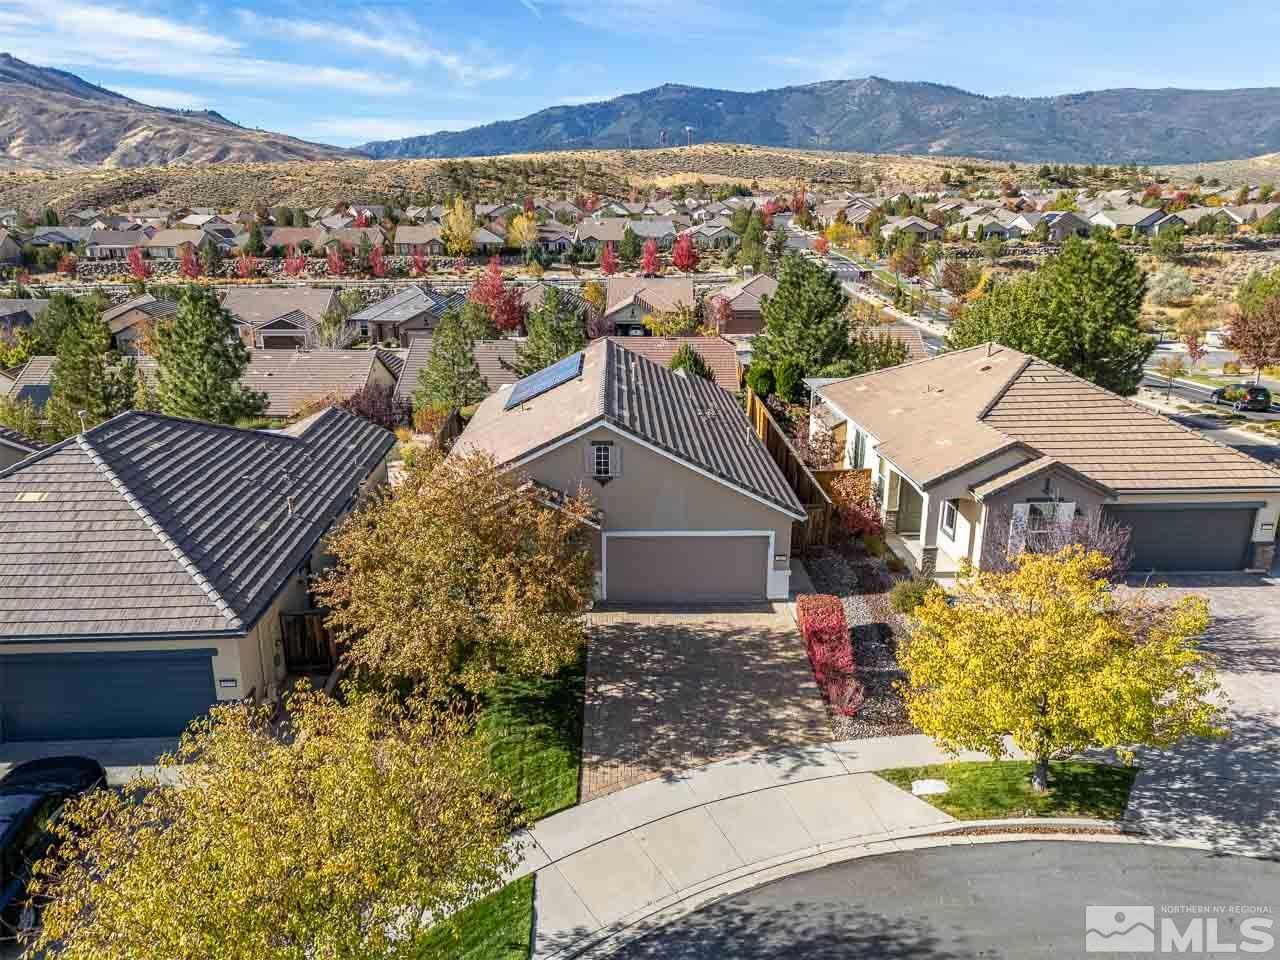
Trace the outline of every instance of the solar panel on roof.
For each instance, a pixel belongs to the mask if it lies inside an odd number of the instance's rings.
[[[516,382],[513,386],[504,406],[504,410],[510,410],[580,375],[583,363],[583,352],[578,352]]]

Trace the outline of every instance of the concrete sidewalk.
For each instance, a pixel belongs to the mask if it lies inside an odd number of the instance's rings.
[[[948,815],[873,775],[870,771],[946,761],[947,757],[925,735],[871,739],[793,748],[724,761],[622,790],[540,821],[521,838],[527,845],[518,875],[537,872],[534,959],[539,960],[572,955],[572,947],[609,935],[638,915],[662,909],[706,888],[776,863],[952,821]],[[988,759],[975,753],[960,759]]]

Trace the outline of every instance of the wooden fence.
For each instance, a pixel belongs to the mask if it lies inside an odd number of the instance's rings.
[[[290,673],[327,673],[332,671],[337,661],[336,645],[325,624],[325,611],[316,609],[281,614],[281,626],[286,665]]]
[[[744,390],[746,400],[746,411],[755,433],[761,440],[806,510],[807,520],[792,523],[791,555],[798,555],[815,546],[824,546],[830,543],[831,529],[835,519],[835,507],[823,483],[829,484],[833,478],[847,471],[837,469],[819,471],[817,475],[804,462],[765,404],[749,387]]]

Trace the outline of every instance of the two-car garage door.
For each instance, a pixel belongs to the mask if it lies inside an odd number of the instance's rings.
[[[212,663],[213,649],[175,651],[25,654],[0,656],[0,739],[11,741],[175,736],[192,720],[209,709],[216,699]]]
[[[1111,505],[1106,508],[1108,517],[1131,528],[1130,544],[1134,554],[1132,571],[1236,571],[1248,567],[1256,505],[1211,505],[1187,504],[1155,507],[1148,505]]]
[[[768,535],[748,535],[666,536],[607,534],[605,544],[604,567],[607,600],[611,603],[662,604],[725,603],[763,600],[767,597],[770,542]]]

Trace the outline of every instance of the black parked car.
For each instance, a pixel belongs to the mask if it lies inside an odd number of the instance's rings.
[[[31,761],[14,767],[0,781],[0,936],[11,938],[35,925],[36,919],[26,894],[32,864],[44,856],[54,841],[53,828],[64,805],[69,798],[104,784],[106,777],[102,766],[94,760],[78,757],[54,757]]]
[[[1230,403],[1237,410],[1260,412],[1267,412],[1271,410],[1272,398],[1269,389],[1260,385],[1238,384],[1215,389],[1211,394],[1211,402],[1215,404]]]

